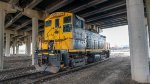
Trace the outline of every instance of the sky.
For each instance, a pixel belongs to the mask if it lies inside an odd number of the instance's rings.
[[[113,47],[118,46],[119,47],[128,46],[129,44],[128,30],[128,26],[126,24],[125,26],[113,27],[114,28],[103,29],[103,32],[101,34],[106,36],[106,41],[110,43],[110,46]]]

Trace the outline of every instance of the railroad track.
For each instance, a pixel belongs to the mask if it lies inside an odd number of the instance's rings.
[[[61,72],[60,72],[56,74],[49,75],[38,78],[35,79],[27,82],[29,84],[38,84],[43,82],[49,80],[59,77],[64,76],[62,75],[66,75],[70,73],[84,69],[90,67],[94,65],[96,65],[102,62],[109,60],[111,58],[107,58],[107,59],[97,62],[93,63],[80,67],[75,68]]]
[[[24,67],[16,69],[8,69],[4,71],[0,71],[0,82],[2,82],[6,80],[6,81],[10,79],[13,79],[22,75],[29,73],[29,71],[31,71],[35,70],[35,67],[34,66],[30,66],[28,67]]]
[[[2,73],[7,73],[15,71],[26,70],[30,70],[28,69],[33,70],[36,68],[33,66],[28,66],[30,67],[25,67],[14,69],[7,69],[3,71],[0,71],[0,75]]]
[[[51,80],[55,78],[62,77],[60,76],[66,75],[70,73],[84,69],[94,65],[96,65],[102,62],[109,60],[111,58],[107,58],[107,59],[97,62],[89,64],[84,66],[71,69],[68,69],[64,71],[54,74],[50,73],[46,72],[48,73],[41,72],[37,72],[25,74],[19,75],[14,77],[8,78],[1,80],[0,79],[0,83],[4,83],[7,82],[8,83],[13,81],[16,80],[16,81],[19,80],[23,83],[20,84],[37,84],[38,82],[38,84],[43,82],[46,81]],[[15,82],[16,84],[20,82]]]

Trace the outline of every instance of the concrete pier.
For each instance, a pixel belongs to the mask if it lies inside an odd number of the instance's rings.
[[[10,32],[8,31],[6,31],[6,44],[5,48],[6,46],[5,50],[6,48],[5,52],[5,56],[10,56]]]
[[[31,54],[31,36],[28,36],[25,41],[26,43],[26,55],[30,56]]]
[[[16,47],[16,55],[19,54],[19,44],[17,42]]]
[[[13,47],[12,45],[13,49],[13,56],[15,54],[16,48],[15,50],[16,44],[16,40],[14,38],[13,43]]]
[[[0,70],[3,70],[3,66],[4,58],[4,49],[3,51],[4,47],[4,29],[5,15],[5,11],[2,9],[0,9]]]
[[[148,49],[147,28],[145,27],[144,14],[144,7],[143,0],[126,0],[127,7],[128,23],[129,29],[128,27],[129,31],[129,37],[130,49],[131,63],[131,67],[132,79],[140,83],[149,83],[149,62],[148,64],[149,59],[148,58],[149,54]]]
[[[147,19],[148,27],[149,37],[149,41],[150,39],[150,0],[145,0],[146,4],[146,9]]]
[[[33,17],[32,20],[32,65],[35,65],[35,56],[34,58],[35,51],[37,48],[37,44],[38,38],[37,40],[38,34],[38,18]]]

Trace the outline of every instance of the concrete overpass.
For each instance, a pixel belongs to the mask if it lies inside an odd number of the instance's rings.
[[[131,61],[132,79],[139,82],[143,83],[147,83],[150,82],[150,78],[148,59],[149,54],[148,49],[148,43],[147,34],[148,30],[145,25],[148,23],[148,24],[150,28],[150,0],[96,0],[0,0],[0,54],[0,68],[2,71],[3,67],[3,59],[4,53],[3,49],[5,48],[5,54],[6,56],[10,56],[10,47],[13,46],[13,53],[16,54],[18,53],[18,46],[25,42],[26,46],[26,53],[27,55],[31,55],[30,50],[31,52],[31,36],[32,38],[32,53],[34,54],[35,48],[36,50],[37,38],[38,34],[42,34],[43,32],[43,28],[44,24],[43,21],[45,17],[49,14],[53,12],[61,11],[65,11],[72,12],[84,18],[85,18],[86,22],[92,24],[99,25],[101,29],[109,28],[119,26],[125,25],[129,24],[129,30]],[[32,59],[33,64],[34,66],[34,55]],[[128,22],[127,20],[128,17]]]

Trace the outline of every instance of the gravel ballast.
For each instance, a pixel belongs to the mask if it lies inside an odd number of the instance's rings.
[[[92,67],[81,70],[67,75],[59,77],[60,78],[53,79],[43,83],[44,84],[138,84],[134,82],[131,79],[130,66],[130,62],[129,57],[114,57],[107,61],[101,63],[97,65],[93,66]]]
[[[55,78],[51,80],[42,83],[45,84],[139,84],[137,83],[136,83],[131,80],[130,63],[130,58],[128,57],[121,57],[111,56],[113,57],[108,60],[98,64],[82,70],[77,71],[67,75],[61,76],[59,78]],[[5,57],[4,66],[4,70],[14,69],[19,68],[31,66],[31,57],[27,56],[23,57]],[[5,75],[7,75],[6,73]],[[1,75],[2,77],[2,74]]]
[[[25,67],[28,67],[32,65],[31,62],[32,64],[31,60],[31,56],[13,56],[9,57],[5,57],[4,60],[4,70],[13,69]]]

